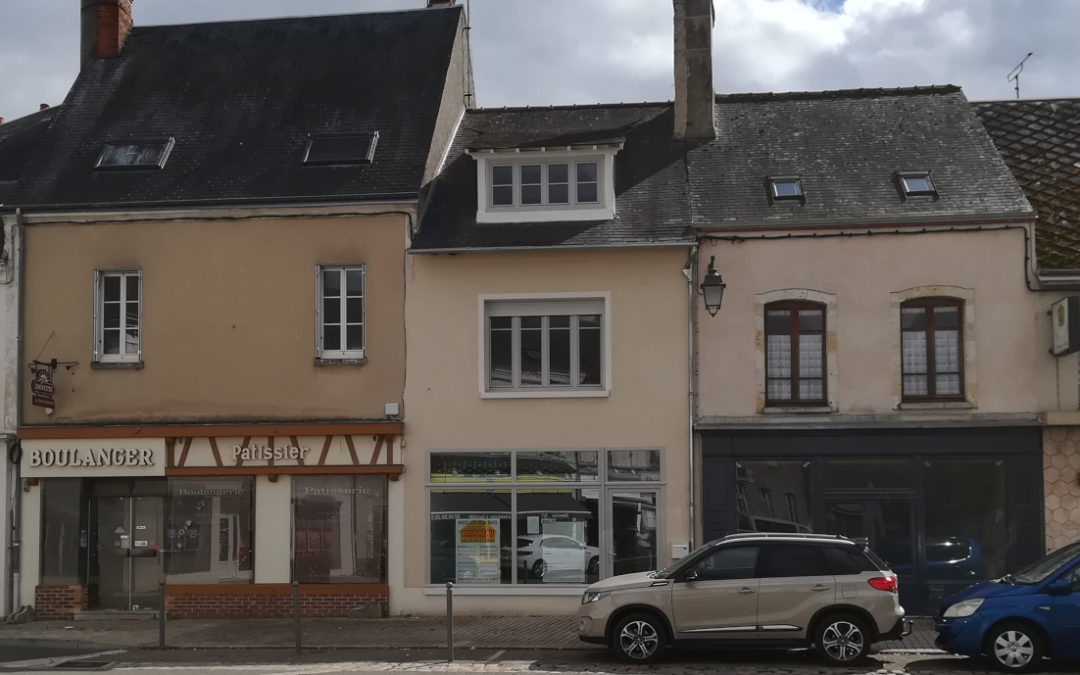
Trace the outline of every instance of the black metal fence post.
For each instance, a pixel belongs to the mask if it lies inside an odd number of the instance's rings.
[[[454,645],[453,622],[453,582],[446,582],[446,608],[447,622],[446,626],[447,632],[448,658],[449,663],[454,662]]]
[[[302,640],[301,617],[299,585],[298,581],[292,581],[292,591],[294,622],[295,638],[295,649],[298,656],[302,651]]]
[[[159,609],[158,613],[159,645],[160,650],[165,650],[166,621],[166,610],[165,587],[165,581],[163,579],[159,581]]]

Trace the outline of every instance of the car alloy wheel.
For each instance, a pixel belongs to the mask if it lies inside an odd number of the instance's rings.
[[[1040,638],[1033,630],[1023,624],[1009,623],[996,628],[987,635],[987,652],[994,665],[1001,670],[1009,672],[1026,672],[1035,669],[1042,659],[1043,650]]]
[[[546,572],[546,562],[541,558],[534,563],[532,567],[532,573],[535,578],[543,578]]]
[[[615,630],[613,645],[620,656],[629,661],[640,663],[652,662],[659,657],[665,646],[664,630],[656,618],[645,614],[633,614],[621,619]]]
[[[836,665],[847,665],[855,663],[863,659],[869,651],[869,644],[866,628],[861,620],[849,615],[834,615],[825,619],[819,626],[815,641],[818,653],[826,662]]]

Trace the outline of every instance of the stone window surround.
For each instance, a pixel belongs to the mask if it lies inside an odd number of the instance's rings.
[[[769,414],[834,413],[838,411],[836,396],[839,387],[838,382],[836,323],[836,294],[810,289],[781,289],[754,295],[755,347],[756,412]],[[826,331],[825,336],[826,361],[825,368],[827,404],[823,406],[766,406],[766,381],[764,315],[765,305],[783,300],[791,300],[811,302],[823,305],[826,311],[825,322]]]
[[[942,410],[971,409],[977,407],[977,381],[975,331],[975,289],[946,285],[924,285],[890,293],[891,389],[894,410]],[[900,311],[902,303],[910,300],[929,297],[948,297],[963,301],[962,324],[963,345],[964,401],[922,402],[903,402],[902,397],[902,364]]]

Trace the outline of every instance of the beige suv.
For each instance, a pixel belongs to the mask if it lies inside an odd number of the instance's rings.
[[[591,585],[583,595],[579,611],[579,636],[583,641],[606,644],[621,657],[634,662],[655,661],[669,644],[699,644],[710,640],[714,645],[762,648],[812,646],[827,663],[846,666],[863,659],[874,641],[896,639],[911,632],[897,597],[897,578],[873,552],[852,540],[834,535],[754,533],[732,535],[711,542],[664,570],[611,577]]]

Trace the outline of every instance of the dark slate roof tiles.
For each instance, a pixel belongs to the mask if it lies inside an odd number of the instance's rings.
[[[1038,217],[1035,243],[1038,264],[1043,269],[1080,270],[1080,99],[1066,99],[988,101],[971,103],[973,108],[997,146],[1002,156],[1036,210]]]
[[[16,196],[21,203],[62,207],[68,205],[214,203],[413,198],[419,192],[460,16],[460,8],[134,28],[119,58],[93,60],[79,75],[54,126]],[[371,131],[381,132],[373,164],[347,167],[305,166],[301,162],[309,133]],[[164,170],[96,171],[92,167],[105,142],[128,139],[148,140],[175,137],[175,146]]]
[[[22,174],[52,121],[60,112],[60,107],[54,107],[0,124],[0,206],[7,202],[16,186],[16,182]]]
[[[474,248],[645,245],[692,242],[694,229],[721,230],[846,226],[1031,218],[1032,210],[959,88],[952,86],[729,95],[716,97],[716,140],[685,145],[672,139],[673,115],[671,102],[543,108],[484,109],[467,112],[445,168],[428,193],[414,250]],[[476,223],[476,167],[465,149],[556,146],[608,142],[624,138],[624,147],[616,156],[616,215],[612,221],[580,223],[553,222],[486,224]],[[897,171],[930,170],[939,194],[931,197],[904,197],[897,183]],[[806,199],[773,203],[768,199],[768,176],[800,175]]]

